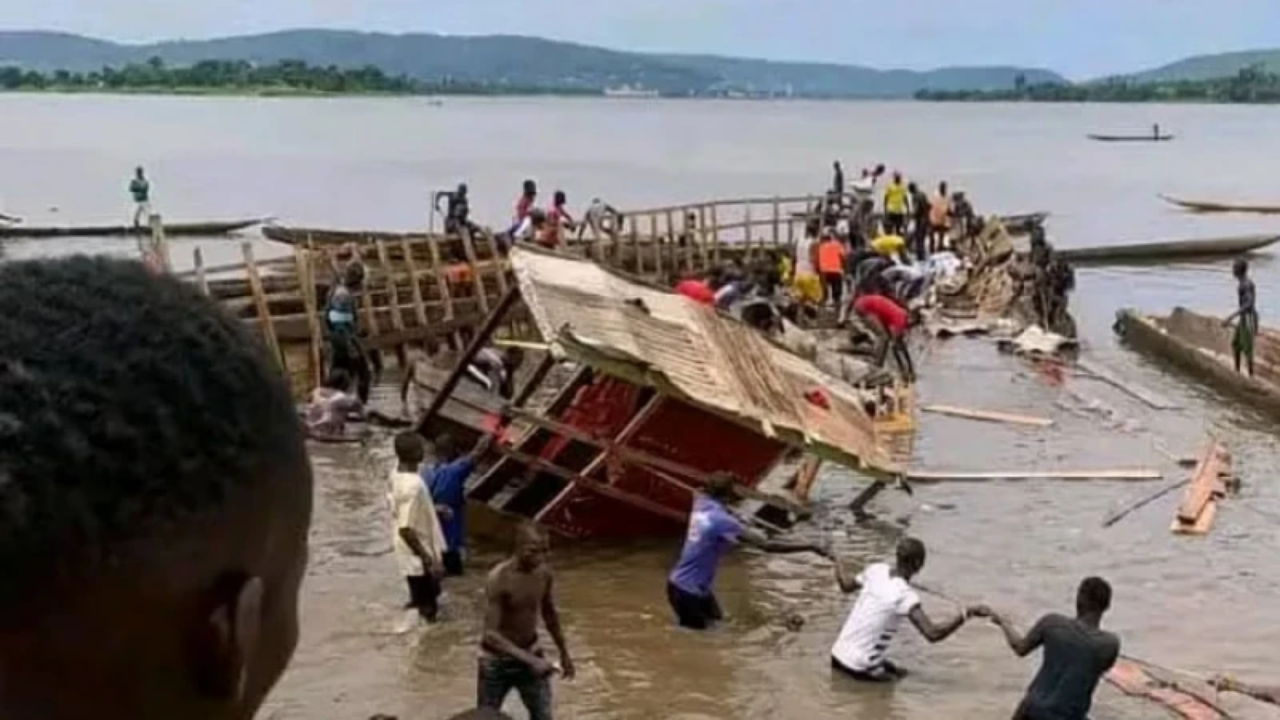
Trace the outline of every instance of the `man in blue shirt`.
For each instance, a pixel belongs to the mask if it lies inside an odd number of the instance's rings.
[[[830,558],[827,548],[809,543],[799,543],[770,539],[758,530],[746,527],[742,521],[729,512],[725,505],[734,498],[736,483],[733,475],[720,471],[708,479],[704,494],[696,497],[690,515],[687,536],[678,562],[670,574],[667,590],[669,601],[681,627],[700,630],[706,629],[723,617],[722,612],[713,592],[714,579],[720,559],[729,548],[741,541],[768,552],[779,553],[812,552]]]
[[[442,559],[446,575],[456,577],[464,574],[463,553],[465,542],[466,482],[474,471],[478,459],[486,453],[493,439],[492,435],[484,435],[468,454],[460,454],[456,441],[451,435],[444,434],[436,438],[433,444],[436,463],[423,469],[422,475],[440,512],[439,517],[447,548]]]

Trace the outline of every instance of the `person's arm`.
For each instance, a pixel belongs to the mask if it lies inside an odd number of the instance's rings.
[[[935,624],[924,611],[920,603],[916,603],[909,612],[908,616],[912,623],[924,638],[931,643],[937,643],[946,639],[959,629],[965,623],[966,615],[962,613],[946,623],[940,624]]]
[[[542,602],[542,616],[544,624],[556,647],[559,655],[562,675],[565,679],[571,679],[576,675],[576,670],[572,660],[561,628],[558,608],[555,602],[553,587],[554,581],[552,577],[548,577],[545,595]]]
[[[399,536],[416,556],[422,561],[423,565],[424,571],[434,571],[435,561],[431,554],[427,550],[418,533],[413,529],[409,527],[400,527],[398,531]]]
[[[1042,618],[1025,636],[1021,635],[1008,619],[999,614],[992,614],[992,620],[1002,631],[1011,650],[1019,657],[1024,657],[1034,651],[1042,645],[1044,640],[1044,619]]]
[[[859,591],[862,586],[860,579],[860,574],[851,578],[847,574],[842,563],[836,559],[834,562],[836,580],[842,592],[849,594]]]
[[[471,451],[466,454],[463,458],[469,466],[474,466],[487,453],[491,447],[495,437],[493,434],[486,433],[480,437]]]
[[[828,549],[815,543],[784,540],[771,538],[761,531],[754,528],[743,527],[738,536],[743,543],[767,553],[774,554],[790,554],[811,552],[827,558],[831,555]]]
[[[486,609],[482,642],[485,648],[491,651],[525,663],[539,676],[549,675],[553,670],[552,666],[545,660],[515,644],[501,632],[504,609],[500,577],[501,566],[491,571],[486,583]]]

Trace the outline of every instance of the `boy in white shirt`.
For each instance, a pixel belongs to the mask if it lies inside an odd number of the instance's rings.
[[[923,568],[926,556],[925,546],[916,538],[905,538],[897,544],[895,567],[883,562],[869,565],[852,581],[847,578],[840,563],[836,562],[836,578],[845,593],[861,592],[831,651],[831,660],[833,668],[858,680],[873,682],[894,681],[906,674],[885,657],[903,617],[907,617],[920,633],[931,643],[941,642],[961,627],[968,616],[977,614],[974,607],[945,624],[936,625],[924,612],[918,595],[908,582]]]
[[[392,515],[393,550],[400,570],[408,585],[410,596],[408,607],[416,609],[422,618],[431,624],[437,621],[445,542],[437,515],[440,510],[434,504],[428,488],[418,473],[425,457],[425,445],[421,436],[410,431],[395,436],[394,444],[398,465],[391,475],[388,497]]]

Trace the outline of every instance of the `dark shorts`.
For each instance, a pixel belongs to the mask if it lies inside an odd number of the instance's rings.
[[[850,669],[834,657],[830,659],[833,670],[842,675],[861,682],[872,682],[877,683],[892,682],[901,678],[905,673],[895,666],[892,662],[885,660],[873,668],[862,671]]]
[[[478,707],[499,710],[512,689],[517,691],[529,715],[530,720],[552,720],[552,691],[549,677],[537,677],[530,667],[521,661],[501,656],[483,656],[479,662],[477,701]],[[534,652],[540,656],[542,652]]]
[[[442,556],[442,563],[445,571],[445,575],[449,577],[459,577],[464,575],[465,571],[462,552],[457,549],[452,551],[446,551]]]
[[[723,613],[713,593],[705,596],[696,595],[683,590],[669,582],[667,588],[669,602],[681,627],[698,630],[704,630],[723,618]]]
[[[408,607],[417,609],[422,617],[429,622],[437,621],[439,608],[438,601],[441,589],[439,582],[436,578],[428,574],[420,576],[407,576],[406,581],[409,589],[410,599]]]

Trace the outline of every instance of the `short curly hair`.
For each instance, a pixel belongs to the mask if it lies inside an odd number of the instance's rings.
[[[126,543],[172,538],[185,519],[218,507],[237,488],[275,480],[310,479],[303,438],[289,390],[255,338],[207,298],[172,277],[155,277],[137,262],[102,258],[77,257],[0,265],[0,509],[0,565],[7,575],[0,587],[0,609],[18,601],[45,584],[81,576],[108,558],[114,561]]]

